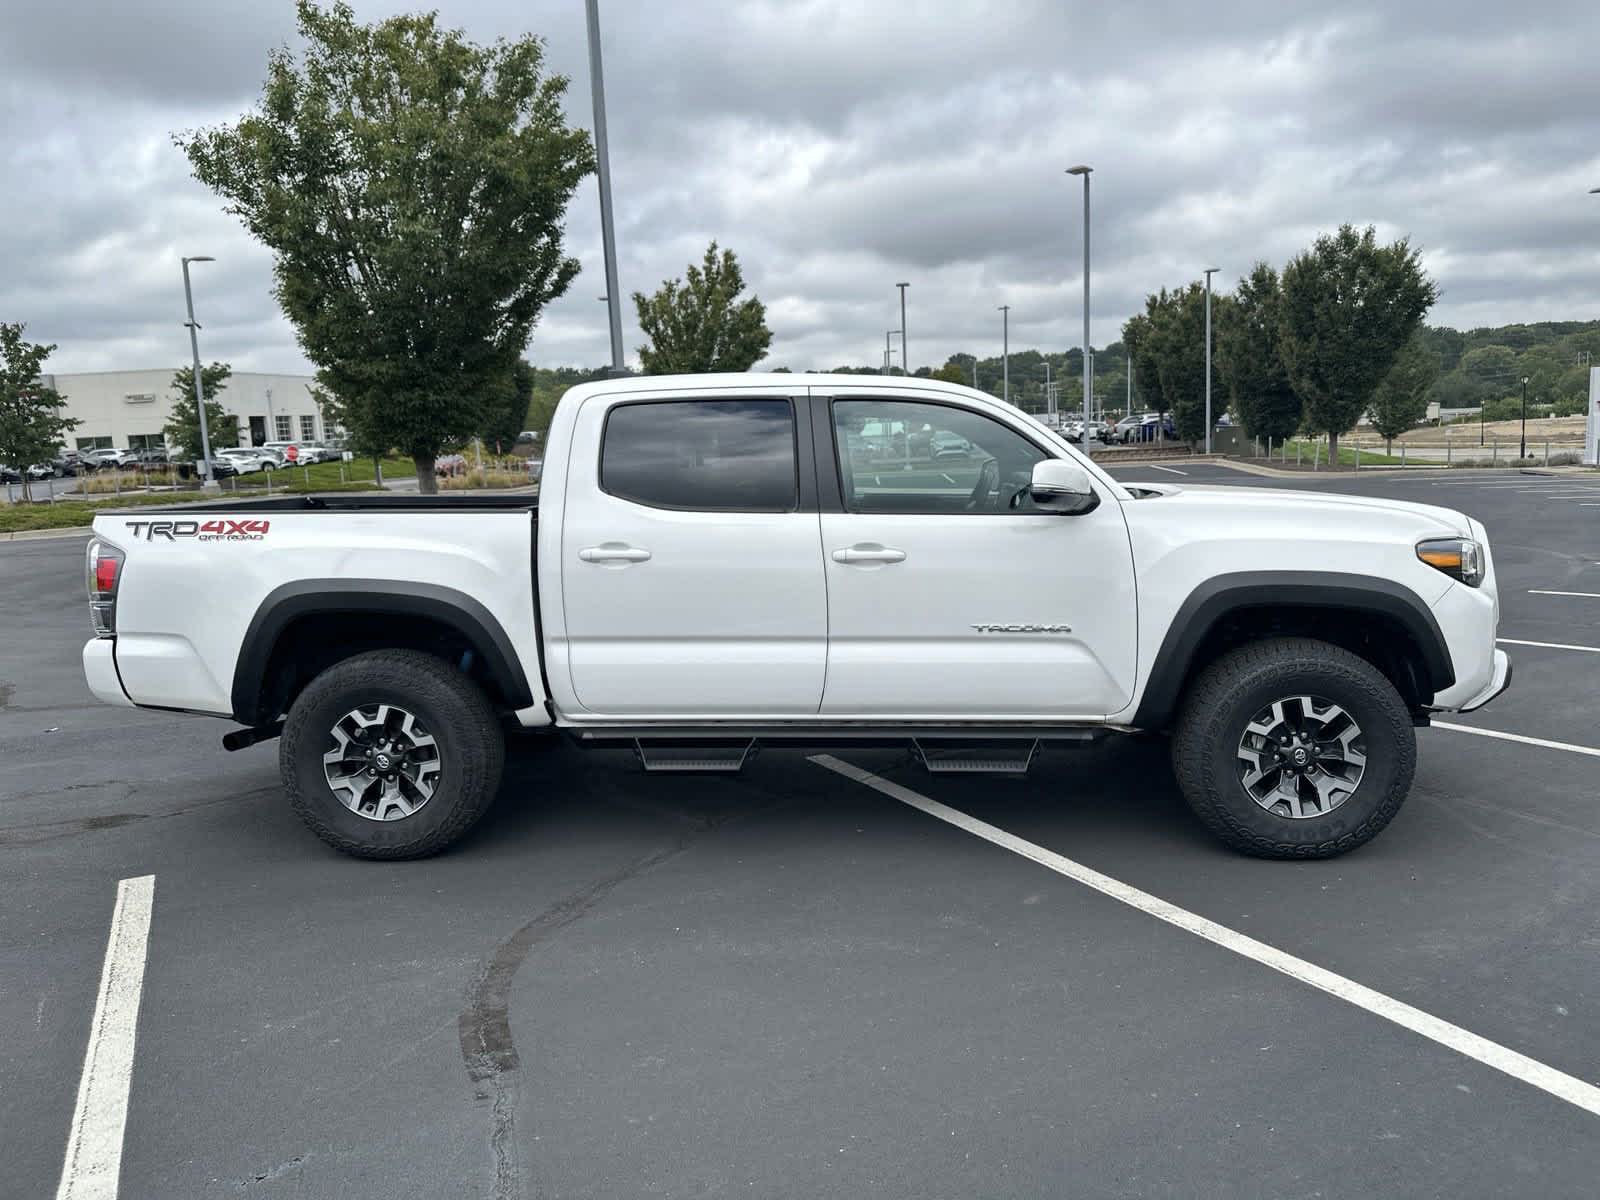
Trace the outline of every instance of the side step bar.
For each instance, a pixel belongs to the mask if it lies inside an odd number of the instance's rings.
[[[1040,744],[1037,738],[1030,742],[1006,741],[983,743],[941,742],[924,739],[913,740],[913,751],[931,775],[982,774],[1026,775],[1036,757]]]
[[[739,773],[758,750],[758,744],[753,738],[734,743],[709,741],[700,745],[677,742],[653,742],[635,737],[632,744],[635,754],[646,773]]]

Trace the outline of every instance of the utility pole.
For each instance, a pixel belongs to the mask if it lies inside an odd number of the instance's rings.
[[[1205,453],[1209,455],[1212,451],[1212,348],[1211,277],[1219,268],[1208,268],[1204,270],[1205,278]]]
[[[1051,384],[1051,370],[1048,358],[1044,362],[1045,374],[1046,414],[1053,417],[1055,413],[1055,404]]]
[[[586,9],[599,195],[612,361],[610,374],[615,378],[625,375],[619,289],[615,247],[611,184],[605,107],[598,0],[586,0]]]
[[[206,262],[215,261],[212,256],[189,256],[182,259],[188,326],[191,338],[193,381],[202,450],[202,490],[215,490],[218,486],[213,472],[202,380],[202,373],[197,338],[198,323],[195,319],[189,268],[190,262]]]
[[[1522,389],[1521,424],[1521,429],[1519,453],[1519,459],[1527,458],[1526,447],[1527,390],[1529,377],[1523,377],[1521,381]]]
[[[902,322],[900,329],[901,343],[902,374],[909,375],[909,360],[906,347],[906,290],[909,286],[909,282],[900,282],[895,285],[900,291],[900,303]]]
[[[1066,174],[1081,176],[1083,184],[1083,343],[1083,432],[1081,444],[1085,453],[1089,453],[1089,436],[1093,391],[1093,379],[1090,352],[1090,329],[1091,307],[1090,276],[1090,176],[1094,168],[1080,164],[1067,169]]]
[[[997,308],[1003,315],[1003,400],[1009,404],[1009,343],[1008,336],[1009,305],[1002,305]]]

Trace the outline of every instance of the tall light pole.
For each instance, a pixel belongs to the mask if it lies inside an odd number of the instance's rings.
[[[1002,305],[997,308],[1003,315],[1003,400],[1009,404],[1009,336],[1008,331],[1009,311],[1010,305]]]
[[[1209,455],[1212,451],[1212,352],[1211,277],[1219,268],[1208,268],[1204,270],[1205,280],[1205,453]]]
[[[1081,176],[1083,185],[1083,390],[1083,435],[1081,444],[1085,452],[1089,453],[1089,436],[1093,389],[1093,377],[1090,356],[1090,318],[1091,314],[1090,289],[1090,176],[1094,168],[1080,164],[1067,169],[1066,174]]]
[[[1519,459],[1527,458],[1526,445],[1527,390],[1529,377],[1522,377],[1521,381],[1522,389],[1521,424],[1521,429],[1519,453]]]
[[[616,259],[607,131],[605,112],[601,43],[597,0],[586,0],[587,23],[598,181],[612,360],[611,375],[617,377],[625,374],[623,351],[620,300]]]
[[[909,282],[900,282],[895,285],[899,289],[902,323],[900,329],[901,342],[902,374],[909,375],[909,359],[907,355],[906,344],[906,290],[909,286]]]
[[[1048,358],[1045,358],[1044,365],[1046,378],[1045,382],[1046,412],[1047,416],[1053,416],[1055,411],[1054,399],[1051,386],[1051,370]]]
[[[890,339],[895,335],[901,333],[901,329],[887,330],[885,334],[885,374],[892,374],[892,359],[893,351]]]
[[[213,472],[202,380],[202,374],[197,337],[198,324],[195,319],[189,268],[190,262],[208,262],[215,261],[212,256],[185,256],[182,260],[188,326],[191,338],[193,381],[201,440],[203,477],[202,490],[213,490],[218,487]]]

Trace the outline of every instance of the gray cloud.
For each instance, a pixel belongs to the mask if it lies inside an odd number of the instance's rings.
[[[1061,173],[1073,161],[1094,163],[1095,342],[1110,342],[1146,292],[1222,266],[1222,287],[1261,257],[1277,263],[1341,221],[1368,222],[1420,245],[1443,293],[1432,319],[1460,325],[1595,315],[1600,282],[1600,178],[1600,74],[1579,50],[1600,34],[1600,12],[1578,3],[1508,9],[1479,0],[1413,4],[1247,3],[1226,6],[915,3],[602,0],[622,287],[646,291],[682,271],[712,237],[737,251],[776,331],[770,362],[802,368],[879,360],[884,330],[899,323],[894,281],[909,278],[913,364],[938,363],[953,349],[999,350],[999,303],[1012,304],[1012,345],[1076,345],[1081,319],[1079,183]],[[304,362],[271,297],[270,259],[190,176],[170,131],[232,118],[254,101],[267,50],[293,36],[288,2],[169,0],[161,5],[69,0],[12,14],[0,50],[0,263],[0,319],[26,319],[34,336],[60,343],[56,370],[171,364],[185,356],[179,255],[216,254],[195,276],[206,353],[247,369],[294,368]],[[599,364],[607,355],[595,190],[591,180],[568,213],[567,240],[585,269],[570,293],[548,309],[529,350],[537,362]],[[447,6],[441,18],[481,40],[533,30],[548,39],[551,68],[571,75],[570,119],[589,125],[584,17],[578,0],[472,0]],[[399,8],[358,2],[364,19]]]

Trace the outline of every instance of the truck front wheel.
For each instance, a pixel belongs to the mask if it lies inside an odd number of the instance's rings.
[[[345,854],[374,859],[415,859],[439,852],[463,835],[486,812],[496,793],[503,763],[504,737],[497,719],[481,689],[468,677],[433,655],[407,650],[367,652],[339,662],[315,678],[296,699],[287,716],[280,745],[280,772],[292,807],[318,837]]]
[[[1171,741],[1174,771],[1186,800],[1210,831],[1232,848],[1256,856],[1279,859],[1332,857],[1363,844],[1387,826],[1407,796],[1415,768],[1415,737],[1408,710],[1392,683],[1368,661],[1332,644],[1304,638],[1278,638],[1251,643],[1231,651],[1205,668],[1188,692]]]

